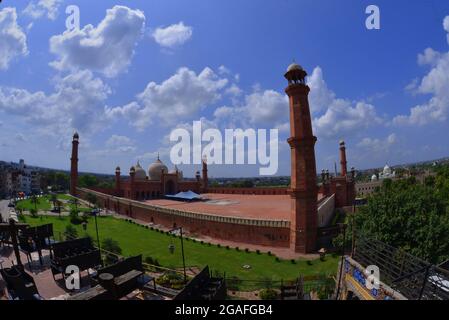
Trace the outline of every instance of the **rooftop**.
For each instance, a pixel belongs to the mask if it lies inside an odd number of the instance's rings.
[[[291,199],[289,195],[252,195],[230,194],[214,194],[209,193],[200,195],[207,201],[185,202],[167,199],[149,200],[144,202],[149,204],[174,209],[189,211],[200,213],[238,218],[273,220],[290,220],[291,206]]]

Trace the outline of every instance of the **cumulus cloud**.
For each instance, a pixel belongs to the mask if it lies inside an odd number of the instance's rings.
[[[109,149],[110,150],[121,153],[127,153],[134,152],[136,151],[135,142],[131,139],[125,136],[117,135],[113,135],[106,141],[106,145]]]
[[[321,67],[316,67],[308,79],[308,83],[311,88],[310,99],[310,107],[313,113],[317,113],[322,110],[326,110],[321,114],[316,116],[313,120],[313,125],[315,133],[319,138],[334,138],[338,139],[343,135],[347,135],[359,130],[368,128],[374,125],[379,125],[381,121],[374,106],[364,101],[359,101],[353,102],[346,99],[338,98],[334,92],[329,89],[324,79]]]
[[[104,101],[110,93],[109,87],[102,82],[102,80],[93,76],[92,72],[84,70],[54,80],[55,84],[54,92],[48,95],[42,91],[32,92],[23,89],[4,87],[0,87],[0,110],[22,118],[29,123],[38,128],[44,133],[56,136],[66,136],[71,134],[75,130],[85,133],[90,133],[95,131],[102,127],[104,118]]]
[[[143,12],[139,10],[133,10],[124,6],[116,6],[107,10],[105,18],[95,27],[89,24],[80,30],[75,29],[70,31],[66,31],[62,34],[51,37],[50,42],[50,51],[59,58],[50,64],[58,70],[68,70],[87,69],[99,72],[109,77],[114,77],[126,70],[130,63],[133,56],[135,47],[142,34],[145,24],[145,17]]]
[[[238,101],[232,106],[222,106],[216,109],[214,113],[214,116],[217,122],[224,124],[228,127],[246,127],[250,126],[260,128],[271,128],[282,125],[288,118],[288,99],[285,95],[273,90],[260,90],[260,88],[255,88],[253,92],[244,96],[243,101]]]
[[[173,24],[167,27],[158,27],[152,34],[152,36],[159,45],[166,48],[173,48],[177,46],[181,45],[188,41],[192,36],[193,32],[193,28],[186,25],[182,21],[177,24]]]
[[[0,11],[0,70],[5,70],[9,68],[10,63],[14,58],[27,55],[28,51],[27,46],[27,38],[25,34],[17,22],[17,13],[15,8],[5,8]]]
[[[198,74],[187,68],[180,68],[173,76],[159,84],[154,82],[150,82],[142,93],[138,94],[136,100],[124,106],[107,109],[107,116],[111,118],[123,117],[130,120],[130,124],[142,130],[156,121],[166,125],[170,125],[185,119],[192,119],[203,109],[220,98],[222,89],[227,85],[228,79],[219,77],[211,68],[205,68]]]
[[[370,152],[370,154],[380,153],[383,154],[389,151],[393,146],[397,144],[397,137],[395,133],[393,133],[384,139],[366,138],[365,138],[360,141],[357,145],[359,147],[365,149]]]
[[[316,113],[320,111],[325,110],[330,106],[335,99],[335,93],[329,89],[326,82],[324,81],[322,68],[318,66],[319,67],[315,67],[311,75],[307,79],[307,83],[311,90],[309,96],[309,102],[310,108],[312,113]]]
[[[24,14],[34,19],[38,19],[46,16],[49,20],[54,20],[57,18],[60,4],[62,3],[62,0],[40,0],[38,1],[31,1],[23,11]]]
[[[418,56],[418,63],[421,65],[428,65],[431,69],[420,81],[416,81],[411,87],[415,94],[430,94],[431,98],[426,102],[411,108],[409,115],[401,115],[397,116],[393,119],[393,123],[397,125],[413,125],[424,126],[432,123],[445,122],[449,116],[449,52],[440,53],[428,47],[423,53]],[[444,29],[449,32],[449,15],[444,20]]]

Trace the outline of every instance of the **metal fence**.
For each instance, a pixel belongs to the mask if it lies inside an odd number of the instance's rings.
[[[407,298],[413,300],[449,300],[449,271],[433,265],[421,259],[411,255],[401,250],[388,245],[380,241],[357,236],[353,258],[355,260],[363,266],[376,265],[380,271],[381,281],[400,293]]]

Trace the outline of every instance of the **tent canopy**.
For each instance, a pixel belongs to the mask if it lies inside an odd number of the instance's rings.
[[[195,200],[201,200],[201,196],[198,194],[190,190],[186,192],[181,192],[175,195],[166,195],[167,198],[178,200],[190,200],[188,201]]]

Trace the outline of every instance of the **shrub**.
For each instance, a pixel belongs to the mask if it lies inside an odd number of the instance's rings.
[[[228,251],[230,249],[229,245],[227,245],[226,248]]]
[[[36,209],[32,208],[31,210],[30,208],[30,214],[32,218],[36,218],[38,217],[38,213]]]
[[[280,259],[277,257],[275,257],[275,261],[278,262],[280,262]]]
[[[278,299],[278,293],[276,290],[272,289],[264,289],[259,292],[259,297],[260,295],[261,300],[274,300]]]
[[[76,228],[73,225],[69,224],[65,227],[64,236],[68,239],[73,239],[78,237],[78,233]]]
[[[154,261],[152,257],[148,256],[146,256],[144,262],[145,260],[145,263],[152,265],[154,265]]]
[[[235,248],[236,251],[240,251],[240,248],[238,247]]]
[[[313,264],[311,260],[307,260],[307,265],[312,266]]]
[[[200,241],[201,244],[204,244],[204,241]]]
[[[296,261],[293,259],[291,259],[291,263],[294,264],[296,264]]]
[[[221,244],[217,244],[217,247],[220,248],[221,248]]]
[[[270,256],[272,256],[272,252],[270,251],[269,250],[267,254]]]
[[[257,249],[256,252],[258,254],[260,254],[261,253],[259,249]]]
[[[73,209],[74,210],[71,210],[69,215],[70,217],[70,222],[73,224],[77,225],[81,224],[83,220],[79,217],[79,212],[77,210]]]
[[[248,253],[249,253],[249,249],[247,248],[245,248],[245,252]]]
[[[122,253],[122,249],[120,247],[118,242],[110,238],[104,238],[102,242],[102,249],[111,253],[113,254],[106,254],[105,264],[112,264],[116,262],[118,258],[114,255],[119,255]]]

